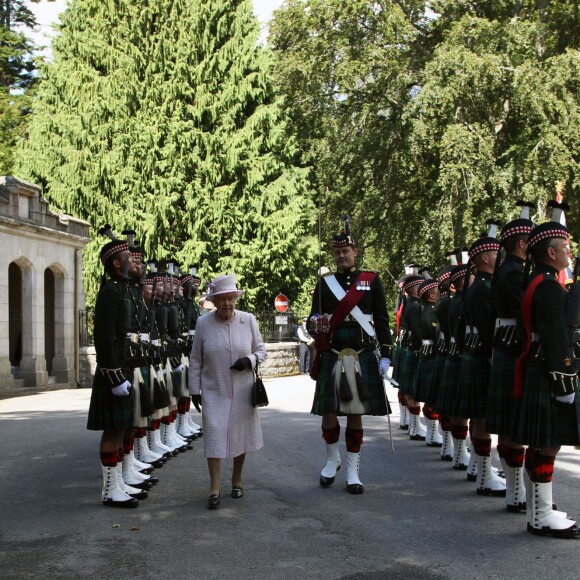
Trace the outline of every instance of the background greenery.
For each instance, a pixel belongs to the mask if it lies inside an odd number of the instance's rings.
[[[572,230],[578,222],[580,111],[580,10],[575,0],[488,0],[484,1],[288,0],[273,15],[267,47],[257,44],[258,31],[249,0],[71,0],[53,48],[54,62],[43,65],[34,94],[23,84],[19,97],[33,99],[33,115],[25,116],[29,102],[19,109],[27,128],[2,124],[1,158],[4,170],[40,184],[48,200],[61,209],[89,220],[96,229],[108,221],[118,230],[134,226],[149,255],[198,265],[203,276],[235,271],[248,291],[247,306],[271,305],[276,294],[282,290],[300,310],[307,304],[318,266],[317,245],[318,206],[322,215],[323,263],[330,266],[327,242],[340,228],[340,214],[349,213],[364,267],[380,270],[389,288],[387,270],[400,277],[405,262],[418,261],[431,265],[433,274],[444,265],[446,251],[471,243],[491,216],[504,222],[517,216],[515,201],[522,198],[537,203],[536,220],[546,219],[546,202],[554,196],[556,181],[562,181]],[[87,295],[93,299],[99,271],[97,252],[103,240],[95,240],[85,255]],[[5,95],[15,95],[16,80],[9,81]],[[12,61],[2,56],[3,70]]]

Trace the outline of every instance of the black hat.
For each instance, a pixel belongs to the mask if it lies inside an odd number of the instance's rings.
[[[521,207],[520,217],[509,222],[502,228],[500,236],[502,243],[515,236],[524,235],[529,235],[534,226],[534,222],[529,219],[530,210],[535,208],[534,204],[524,201],[519,201],[515,204]]]
[[[528,249],[532,249],[536,244],[545,239],[552,239],[557,238],[568,239],[570,235],[568,228],[560,223],[549,221],[535,227],[531,232],[528,239]]]
[[[453,271],[454,266],[450,265],[444,268],[439,272],[438,279],[438,284],[440,288],[444,284],[449,281],[450,276],[452,269]]]
[[[481,237],[479,239],[472,243],[468,251],[470,262],[477,256],[486,252],[493,251],[499,251],[500,245],[496,237],[497,235],[497,229],[500,224],[493,220],[489,220],[486,222],[489,227],[488,234]]]
[[[101,248],[100,253],[100,259],[102,264],[105,265],[110,258],[118,253],[129,249],[128,243],[124,240],[118,239],[112,230],[112,228],[109,224],[105,224],[102,228],[99,229],[99,234],[108,237],[111,241]]]
[[[432,289],[437,288],[438,284],[437,279],[428,279],[423,281],[420,285],[418,289],[418,297],[421,298],[425,295]]]
[[[464,278],[467,272],[468,268],[467,264],[462,264],[454,267],[451,271],[449,280],[451,284],[455,283],[459,279]]]
[[[403,290],[406,292],[412,288],[421,284],[424,280],[425,279],[421,276],[415,275],[412,275],[408,276],[403,285]]]
[[[332,239],[331,245],[333,248],[350,246],[354,248],[356,247],[356,243],[350,232],[350,218],[346,215],[342,215],[341,218],[344,222],[344,226],[340,232]]]

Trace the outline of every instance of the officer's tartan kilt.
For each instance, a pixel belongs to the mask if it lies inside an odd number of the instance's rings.
[[[510,436],[513,430],[514,411],[515,401],[513,394],[514,386],[514,370],[518,355],[496,348],[493,353],[487,402],[486,419],[486,430],[491,433],[506,436]]]
[[[454,407],[454,411],[451,416],[467,419],[471,418],[474,419],[485,418],[486,414],[487,397],[489,384],[490,368],[490,364],[484,355],[475,354],[468,352],[463,355],[458,381],[457,396]]]
[[[131,395],[125,396],[116,396],[112,393],[111,388],[105,379],[100,370],[99,366],[97,366],[94,377],[90,403],[87,422],[87,429],[100,431],[105,430],[120,430],[131,429],[133,426],[133,411],[134,407],[133,398],[135,395],[133,387],[129,391]],[[123,373],[132,384],[132,371],[124,369]]]
[[[357,355],[361,370],[362,380],[367,387],[370,397],[363,404],[365,408],[364,415],[382,416],[392,413],[386,397],[384,382],[379,373],[378,362],[374,351],[365,349]],[[311,413],[318,415],[329,413],[344,415],[340,410],[340,401],[335,386],[334,369],[338,359],[338,355],[331,350],[322,353],[320,366]],[[357,332],[355,328],[354,327],[339,328],[333,332],[333,340],[340,344],[357,344]],[[360,350],[357,346],[353,346],[353,350]]]
[[[413,383],[418,359],[411,350],[406,349],[402,349],[400,359],[400,370],[398,374],[399,389],[402,394],[408,395],[412,395]]]
[[[446,355],[442,354],[437,354],[436,358],[435,373],[433,380],[431,384],[431,390],[427,397],[426,402],[430,404],[433,409],[438,397],[442,378],[444,365],[446,360]]]
[[[433,383],[436,377],[436,357],[432,356],[428,357],[420,356],[417,365],[413,383],[412,393],[413,399],[417,402],[429,402],[429,397],[433,387]]]
[[[525,371],[524,385],[522,398],[515,401],[514,426],[512,437],[516,442],[536,448],[541,447],[558,447],[562,445],[580,445],[579,426],[579,419],[577,405],[558,402],[551,395],[551,387],[546,367],[541,361],[535,362],[528,362]],[[580,391],[577,384],[575,396],[576,400],[580,395]]]
[[[451,357],[447,356],[444,362],[441,379],[436,399],[433,405],[434,410],[441,415],[446,416],[453,416],[457,394],[458,381],[461,362],[461,357]]]

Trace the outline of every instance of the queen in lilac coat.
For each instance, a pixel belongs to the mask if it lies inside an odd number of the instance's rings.
[[[244,292],[236,288],[235,275],[218,276],[210,285],[208,297],[215,305],[216,310],[198,319],[190,360],[189,373],[189,388],[195,407],[203,406],[204,449],[210,477],[210,494],[207,508],[216,509],[220,505],[221,463],[222,458],[233,458],[232,483],[231,497],[239,500],[244,494],[242,473],[246,452],[259,450],[263,445],[261,429],[257,412],[253,405],[254,367],[266,358],[266,350],[254,315],[234,309],[236,301]]]

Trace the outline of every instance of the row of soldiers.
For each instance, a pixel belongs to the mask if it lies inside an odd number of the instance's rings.
[[[577,382],[573,351],[580,304],[575,283],[565,288],[558,279],[569,265],[569,232],[565,224],[565,204],[553,202],[552,220],[537,226],[529,219],[530,205],[521,201],[521,216],[505,225],[497,238],[499,224],[489,222],[489,233],[473,242],[466,253],[453,252],[450,264],[434,279],[411,268],[399,282],[402,298],[397,313],[398,334],[394,360],[393,377],[398,384],[402,428],[409,430],[410,439],[424,441],[426,445],[440,449],[441,459],[450,462],[453,469],[467,472],[467,479],[476,482],[476,490],[479,495],[504,497],[507,512],[526,512],[528,532],[560,538],[580,538],[580,528],[564,512],[558,511],[552,501],[552,480],[555,458],[561,445],[578,445],[580,441],[576,394]],[[496,470],[491,463],[491,434],[498,435],[497,449],[503,470]]]
[[[197,319],[200,314],[197,298],[201,282],[194,269],[180,275],[178,263],[167,260],[165,271],[157,271],[157,264],[150,260],[148,272],[143,249],[135,242],[135,233],[129,229],[123,232],[125,239],[118,239],[107,224],[100,232],[112,239],[101,248],[100,257],[105,272],[96,302],[94,320],[94,340],[97,362],[88,418],[88,429],[103,431],[100,446],[100,454],[103,476],[102,501],[105,506],[135,508],[159,480],[150,473],[156,468],[161,468],[168,459],[192,448],[191,442],[203,435],[200,426],[193,420],[187,382],[187,368]]]

